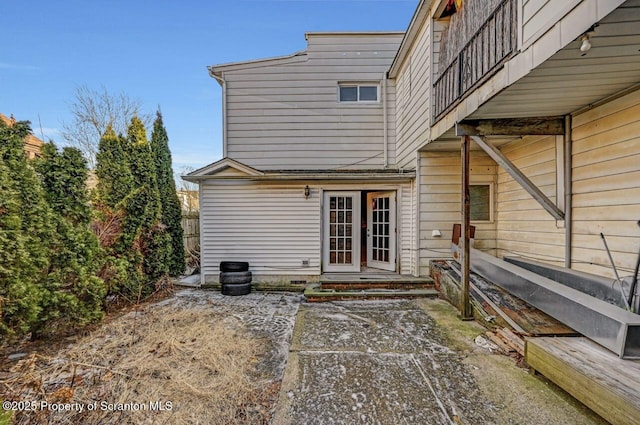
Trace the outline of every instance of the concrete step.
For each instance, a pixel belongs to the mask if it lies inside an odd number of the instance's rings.
[[[417,278],[411,277],[404,277],[400,279],[386,278],[373,279],[367,278],[327,279],[320,278],[320,288],[324,290],[334,290],[339,291],[350,290],[404,290],[427,289],[431,289],[435,288],[435,283],[433,279],[429,277],[421,277]]]
[[[423,298],[435,298],[439,296],[438,291],[433,288],[404,289],[365,288],[367,289],[327,289],[315,285],[307,287],[304,293],[307,302],[324,302],[335,301],[358,300],[404,299]]]

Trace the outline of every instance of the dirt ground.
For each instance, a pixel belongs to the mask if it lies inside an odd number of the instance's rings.
[[[10,364],[10,370],[3,370],[0,376],[2,387],[0,396],[13,415],[13,424],[269,424],[286,362],[289,341],[300,299],[300,295],[272,295],[256,293],[241,297],[224,297],[215,291],[180,291],[167,300],[147,306],[110,321],[85,337],[53,354],[45,355],[34,353]]]
[[[68,345],[30,353],[28,357],[4,362],[0,372],[0,398],[11,403],[0,414],[0,423],[33,424],[309,424],[511,424],[604,424],[605,422],[554,385],[518,366],[512,358],[490,352],[474,343],[474,338],[485,330],[477,323],[459,321],[455,308],[441,300],[370,301],[305,304],[299,294],[254,293],[240,297],[224,297],[218,291],[183,290],[162,301],[150,304],[111,320]]]

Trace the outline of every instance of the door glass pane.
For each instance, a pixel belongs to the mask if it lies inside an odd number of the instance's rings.
[[[328,219],[329,219],[329,264],[351,264],[353,257],[352,253],[353,245],[353,221],[354,217],[353,208],[354,202],[351,196],[330,196]]]
[[[372,199],[372,208],[377,207],[371,214],[372,220],[370,224],[371,233],[372,237],[371,241],[372,245],[372,260],[383,262],[390,262],[390,249],[393,227],[390,222],[391,219],[390,208],[392,204],[389,196],[378,197]]]

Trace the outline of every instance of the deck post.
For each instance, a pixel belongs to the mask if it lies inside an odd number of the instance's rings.
[[[462,173],[462,186],[461,213],[462,217],[461,224],[462,247],[461,270],[461,285],[460,316],[461,320],[473,320],[473,314],[470,301],[470,204],[470,192],[469,188],[470,182],[470,146],[471,140],[470,136],[466,135],[462,137],[461,151]]]

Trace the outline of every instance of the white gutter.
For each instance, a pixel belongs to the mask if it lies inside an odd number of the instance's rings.
[[[383,142],[384,162],[383,166],[387,169],[389,163],[388,158],[388,121],[387,98],[387,84],[386,73],[383,73],[382,84],[382,92],[383,114]]]
[[[416,177],[415,171],[405,171],[401,173],[377,172],[355,173],[329,173],[325,172],[311,173],[278,173],[258,175],[236,176],[221,176],[211,175],[193,176],[189,175],[181,176],[185,181],[196,182],[208,180],[235,180],[239,181],[243,180],[258,181],[293,180],[375,180],[376,182],[387,181],[408,181]]]
[[[210,69],[210,75],[221,85],[222,89],[222,117],[223,121],[222,126],[222,140],[223,154],[223,158],[227,158],[227,86],[226,82],[224,78],[224,73],[221,72],[219,76],[217,75]]]

